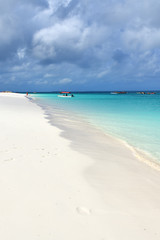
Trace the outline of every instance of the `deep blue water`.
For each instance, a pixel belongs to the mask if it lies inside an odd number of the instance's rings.
[[[53,107],[56,106],[80,115],[88,120],[88,121],[97,126],[107,133],[108,133],[124,140],[131,145],[148,153],[158,160],[160,161],[160,94],[150,95],[142,95],[134,93],[122,94],[117,94],[113,95],[108,93],[85,93],[87,94],[76,93],[74,98],[58,98],[56,94],[33,94],[34,97],[49,105]]]

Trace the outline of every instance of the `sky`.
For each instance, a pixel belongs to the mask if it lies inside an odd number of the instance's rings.
[[[77,91],[101,91],[124,90],[160,90],[160,0],[56,0],[0,0],[0,91],[8,90],[13,91],[60,91],[64,90]]]

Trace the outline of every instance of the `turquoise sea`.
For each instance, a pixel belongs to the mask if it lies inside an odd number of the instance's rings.
[[[59,98],[56,93],[46,93],[38,94],[31,94],[36,100],[48,105],[53,108],[59,108],[77,115],[80,116],[106,133],[119,138],[125,141],[130,145],[135,148],[143,151],[147,153],[155,159],[160,161],[160,93],[152,95],[147,94],[143,95],[135,93],[120,94],[100,93],[75,93],[73,98]]]

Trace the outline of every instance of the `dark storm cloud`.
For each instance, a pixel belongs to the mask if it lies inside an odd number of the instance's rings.
[[[26,84],[27,80],[22,79],[40,78],[39,84],[43,83],[43,76],[55,76],[60,75],[60,79],[71,79],[79,73],[79,83],[84,81],[84,76],[87,82],[94,78],[97,83],[101,79],[112,79],[117,76],[121,79],[130,79],[130,76],[144,80],[146,75],[159,76],[160,72],[159,62],[160,56],[160,19],[159,15],[160,9],[160,4],[158,0],[132,0],[128,1],[108,0],[101,1],[81,0],[26,0],[22,1],[18,0],[7,0],[0,3],[0,61],[1,73],[8,72],[7,77],[9,81],[15,82],[19,79]],[[11,73],[15,76],[8,77]],[[47,84],[52,84],[50,79]],[[47,83],[45,78],[44,80],[45,84]],[[74,84],[74,80],[70,82]]]
[[[41,10],[47,8],[48,4],[46,1],[30,1],[32,0],[27,1],[23,1],[23,3],[21,3],[21,1],[9,0],[5,1],[0,3],[0,10],[1,14],[0,19],[0,61],[4,61],[8,59],[9,60],[9,62],[12,57],[14,62],[14,60],[15,56],[19,48],[23,48],[24,47],[28,48],[32,41],[32,38],[35,31],[39,29],[36,22],[34,22],[34,16]]]
[[[128,54],[125,53],[119,49],[116,49],[113,54],[113,58],[116,62],[121,63],[128,59],[129,55],[128,57]]]

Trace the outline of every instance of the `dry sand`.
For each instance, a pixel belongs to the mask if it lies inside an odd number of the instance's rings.
[[[24,95],[8,93],[0,93],[0,204],[0,239],[7,240],[94,240],[160,240],[160,173],[136,159],[131,150],[127,148],[120,142],[108,137],[108,144],[106,141],[106,146],[105,159],[98,161],[99,154],[94,145],[93,152],[96,158],[84,151],[78,152],[78,148],[73,148],[70,140],[65,139],[62,135],[62,130],[48,123],[43,111],[40,107],[28,100]]]

